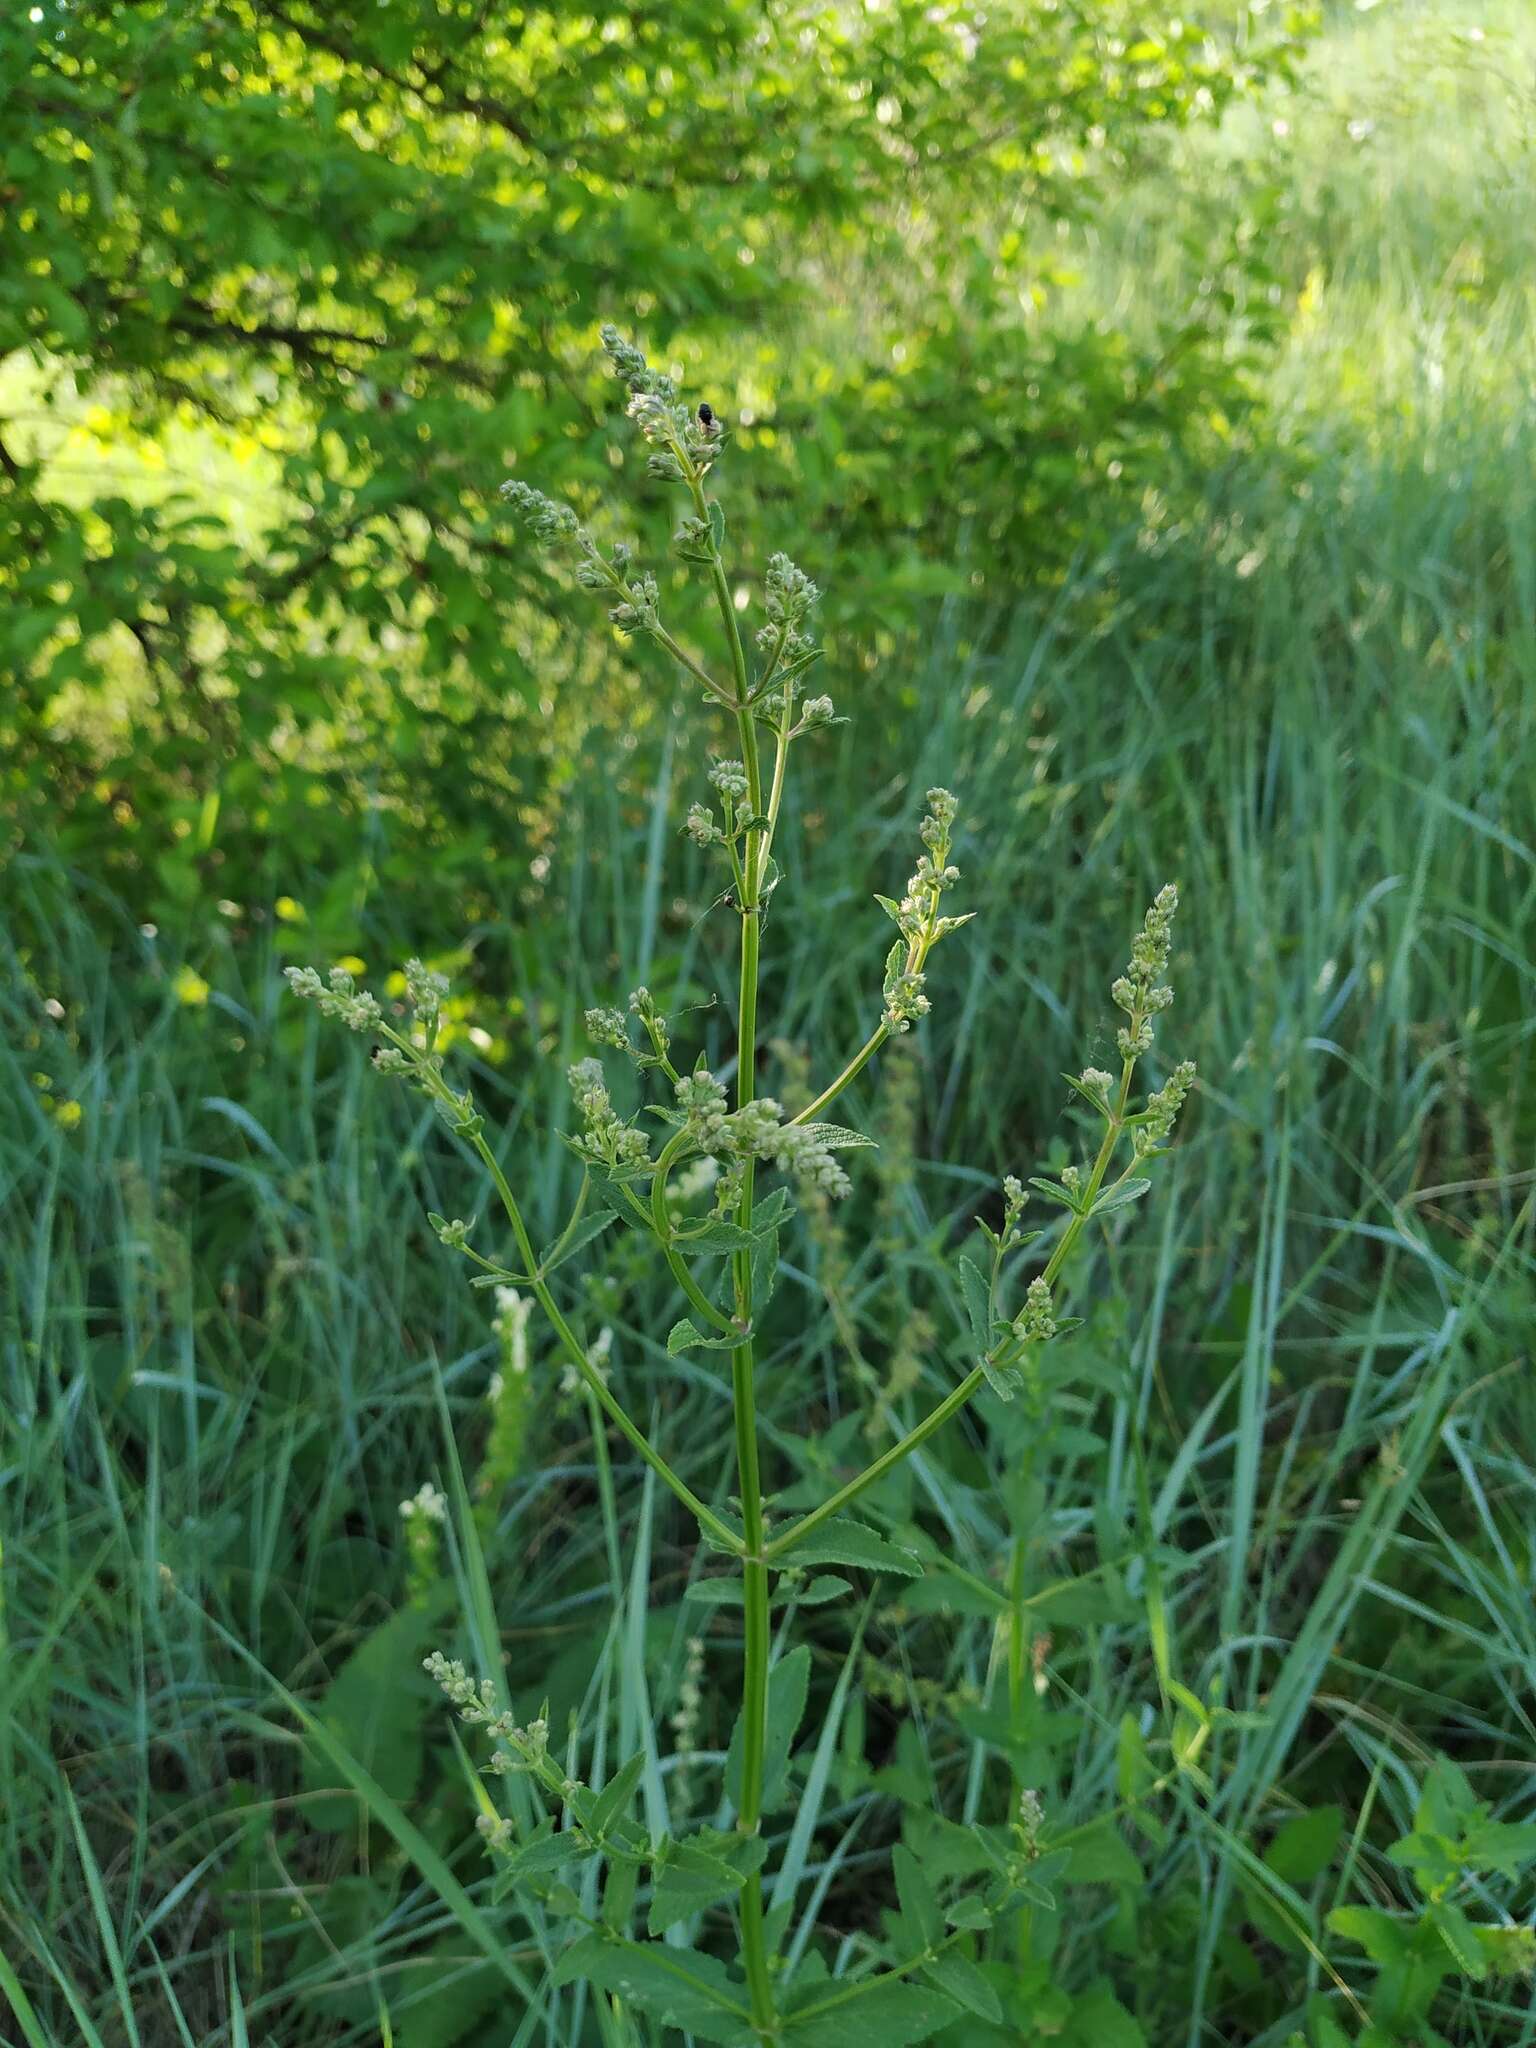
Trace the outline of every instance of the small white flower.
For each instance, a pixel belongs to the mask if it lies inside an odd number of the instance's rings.
[[[442,1523],[446,1520],[447,1502],[444,1494],[429,1481],[423,1483],[415,1495],[399,1504],[399,1512],[402,1518],[409,1521],[418,1516],[433,1522]]]

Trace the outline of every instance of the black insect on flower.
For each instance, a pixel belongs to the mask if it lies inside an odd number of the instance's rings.
[[[707,433],[712,434],[718,430],[718,422],[711,406],[706,402],[701,402],[698,407],[697,416],[700,423]]]

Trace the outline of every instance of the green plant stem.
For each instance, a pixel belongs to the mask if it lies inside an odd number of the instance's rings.
[[[810,1104],[789,1120],[796,1125],[814,1121],[820,1114],[851,1082],[892,1034],[890,1024],[883,1018],[860,1050],[830,1085]],[[921,972],[935,939],[932,931],[926,929],[909,940],[906,972]]]
[[[978,1365],[912,1430],[875,1460],[871,1465],[768,1545],[766,1556],[771,1560],[782,1558],[822,1524],[905,1459],[966,1405],[987,1377],[983,1367]]]
[[[585,1350],[561,1312],[546,1282],[535,1273],[531,1287],[568,1357],[585,1384],[633,1448],[694,1515],[703,1529],[730,1551],[739,1551],[741,1546],[734,1533],[691,1490],[628,1415],[589,1360]],[[493,1179],[522,1255],[533,1273],[535,1262],[532,1245],[518,1206],[497,1159],[482,1134],[471,1141]]]
[[[838,1076],[815,1100],[789,1119],[792,1124],[801,1125],[815,1121],[820,1114],[847,1087],[890,1036],[890,1028],[883,1019],[865,1044]]]
[[[967,1930],[958,1928],[938,1942],[931,1944],[920,1953],[884,1971],[878,1972],[813,2004],[800,2008],[795,2015],[796,2021],[807,2021],[840,2007],[854,2002],[863,1995],[904,1978],[946,1952],[962,1940]]]
[[[738,1828],[754,1835],[761,1826],[770,1639],[769,1598],[755,1401],[755,1352],[750,1334],[732,1352],[733,1417],[743,1526],[744,1618],[745,1651],[742,1710],[742,1770]],[[740,909],[742,934],[738,1010],[737,1109],[753,1101],[756,1089],[756,1035],[762,884],[766,862],[766,831],[756,826],[747,832]],[[724,566],[716,548],[711,563],[711,575],[736,678],[736,715],[752,818],[763,816],[761,769],[746,660]],[[777,2019],[769,1969],[760,1872],[747,1877],[740,1899],[742,1951],[755,2027],[767,2038],[777,2029]],[[741,1329],[750,1330],[753,1306],[751,1251],[733,1254],[734,1309]],[[747,1161],[736,1219],[745,1231],[752,1227],[755,1173]],[[690,483],[698,517],[708,522],[709,512],[701,481]]]
[[[745,1668],[743,1681],[741,1798],[737,1824],[744,1833],[755,1834],[761,1826],[770,1641],[769,1598],[755,1404],[755,1355],[750,1335],[732,1353],[733,1410],[743,1530]],[[775,2013],[768,1964],[760,1872],[749,1874],[741,1895],[742,1945],[755,2022],[762,2031],[774,2027]],[[755,1023],[760,923],[754,908],[743,912],[737,1106],[752,1100],[755,1083]],[[751,1324],[753,1296],[750,1250],[732,1255],[736,1313],[744,1327]],[[751,1229],[753,1202],[752,1170],[748,1163],[737,1219],[743,1229]]]
[[[690,1511],[714,1541],[733,1554],[741,1555],[743,1545],[733,1531],[698,1498],[628,1415],[594,1367],[539,1272],[533,1246],[519,1206],[497,1158],[481,1132],[476,1132],[468,1139],[492,1179],[528,1273],[531,1290],[554,1329],[564,1351],[582,1381],[633,1448]],[[421,1059],[419,1049],[407,1038],[385,1025],[381,1033],[414,1062],[428,1092],[445,1105],[457,1109],[456,1101],[435,1069]]]
[[[918,1425],[855,1477],[768,1545],[770,1560],[784,1555],[861,1494],[921,1446],[954,1415],[958,1415],[986,1377],[984,1366],[975,1366]],[[1122,1132],[1130,1091],[1130,1077],[1135,1071],[1135,1059],[1128,1059],[1120,1071],[1120,1097],[1110,1117],[1083,1195],[1083,1211],[1092,1208]],[[1083,1213],[1069,1222],[1043,1273],[1048,1286],[1056,1279],[1088,1220]],[[1007,1348],[988,1359],[994,1367],[1010,1363]],[[813,1108],[830,1099],[839,1082]],[[859,1063],[873,1050],[872,1041]]]
[[[1134,1057],[1123,1062],[1120,1091],[1115,1109],[1109,1118],[1082,1200],[1082,1212],[1073,1216],[1045,1267],[1043,1277],[1048,1285],[1053,1283],[1089,1219],[1087,1214],[1099,1192],[1122,1131],[1135,1064]]]
[[[670,1169],[691,1141],[687,1131],[677,1131],[663,1148],[657,1160],[651,1184],[650,1224],[674,1277],[688,1300],[715,1327],[723,1332],[730,1332],[735,1326],[730,1318],[708,1299],[691,1275],[676,1248],[674,1229],[666,1208],[666,1187]]]
[[[770,1560],[784,1557],[826,1520],[834,1516],[918,1448],[965,1406],[987,1377],[984,1367],[978,1365],[913,1429],[852,1480],[768,1545],[766,1555]],[[1125,1062],[1117,1107],[1111,1115],[1083,1197],[1085,1210],[1099,1191],[1121,1133],[1135,1061]],[[1075,1214],[1043,1271],[1048,1284],[1054,1281],[1081,1234],[1088,1217]],[[1008,1347],[988,1358],[996,1368],[1011,1362]]]

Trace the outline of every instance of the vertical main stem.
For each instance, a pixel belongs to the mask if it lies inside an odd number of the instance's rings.
[[[742,1770],[738,1828],[756,1834],[762,1821],[770,1637],[769,1596],[755,1400],[755,1351],[750,1329],[753,1307],[751,1251],[733,1254],[734,1313],[748,1334],[732,1353],[733,1416],[743,1528],[745,1662],[742,1707]],[[761,912],[767,848],[764,828],[749,828],[744,849],[736,1100],[738,1109],[755,1099],[757,1018]],[[751,817],[763,818],[762,776],[747,665],[727,576],[717,551],[710,570],[734,669],[737,720]],[[777,2035],[778,2023],[770,1974],[760,1872],[751,1873],[740,1894],[742,1948],[755,2030],[766,2042]],[[747,1160],[736,1220],[745,1231],[751,1229],[754,1201],[754,1164]],[[701,519],[709,517],[702,487],[694,484],[695,507]]]
[[[745,1663],[742,1708],[742,1775],[738,1826],[746,1833],[757,1833],[762,1817],[769,1652],[770,1648],[769,1593],[756,1422],[754,1342],[750,1334],[732,1353],[733,1403],[740,1496],[743,1514]],[[769,1971],[760,1872],[752,1871],[743,1888],[740,1901],[743,1947],[754,2021],[765,2034],[776,2025]],[[759,939],[756,905],[744,910],[738,1064],[738,1104],[752,1100],[755,1083],[755,1034]],[[754,1305],[750,1251],[734,1254],[734,1294],[737,1317],[749,1325]],[[750,1229],[753,1206],[753,1176],[748,1163],[737,1221]]]

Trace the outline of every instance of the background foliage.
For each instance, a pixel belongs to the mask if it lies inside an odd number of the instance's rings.
[[[511,466],[586,503],[612,462],[589,360],[599,318],[636,319],[735,424],[733,533],[795,549],[831,592],[830,686],[859,728],[803,792],[785,843],[819,909],[767,933],[781,1096],[871,1008],[881,941],[868,894],[900,877],[918,794],[935,780],[963,789],[976,924],[953,950],[940,1026],[864,1091],[883,1149],[851,1219],[814,1218],[770,1342],[785,1509],[799,1463],[846,1463],[944,1384],[960,1315],[945,1263],[1003,1170],[1033,1171],[1072,1130],[1060,1069],[1080,1064],[1147,885],[1176,873],[1186,898],[1180,1038],[1205,1080],[1163,1217],[1105,1249],[1075,1305],[1090,1318],[1030,1416],[992,1410],[939,1443],[880,1504],[894,1529],[936,1548],[920,1594],[880,1580],[846,1667],[846,1608],[800,1615],[830,1747],[799,1756],[791,1946],[813,1900],[854,1954],[894,1835],[924,1855],[1008,1778],[1037,1785],[1056,1830],[1098,1824],[1022,1935],[1004,2039],[1105,2043],[1377,2039],[1528,2043],[1530,1864],[1476,1833],[1531,1817],[1532,910],[1536,908],[1530,25],[1522,8],[1396,7],[1329,17],[1306,61],[1272,13],[1179,30],[1114,6],[625,11],[44,4],[0,27],[0,434],[7,865],[0,1625],[0,2008],[8,2042],[596,2040],[580,1998],[544,1993],[539,1934],[489,1899],[466,1780],[415,1662],[434,1643],[504,1656],[513,1696],[628,1753],[657,1725],[646,1797],[699,1817],[737,1642],[731,1613],[683,1597],[702,1561],[536,1352],[525,1410],[487,1402],[505,1347],[420,1220],[471,1210],[460,1163],[277,998],[286,959],[427,951],[459,975],[458,1044],[552,1222],[567,1162],[526,1135],[579,1035],[580,1008],[642,980],[702,996],[722,939],[676,824],[699,769],[663,681],[634,648],[580,656],[570,601],[509,538],[491,494]],[[719,1382],[662,1351],[668,1305],[617,1258],[575,1299],[693,1483],[718,1488]],[[1166,1753],[1158,1656],[1181,1683],[1256,1716],[1219,1736],[1210,1799],[1101,1825]],[[452,1493],[456,1444],[474,1512],[413,1557],[397,1504],[434,1476]],[[1028,1682],[994,1666],[999,1602],[1027,1602]],[[1451,1935],[1413,1832],[1460,1845]]]

